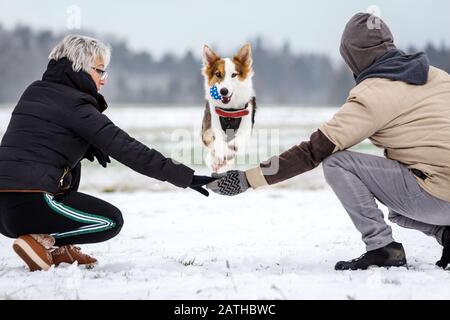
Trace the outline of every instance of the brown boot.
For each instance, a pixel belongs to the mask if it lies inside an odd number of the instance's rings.
[[[51,252],[53,263],[57,266],[62,263],[73,264],[76,260],[78,263],[78,265],[85,265],[87,269],[93,268],[97,261],[96,259],[88,255],[81,252],[81,248],[71,245],[63,246],[56,249]]]
[[[13,244],[13,249],[19,256],[27,265],[29,267],[30,271],[47,270],[53,265],[52,255],[50,254],[50,250],[53,246],[55,242],[54,238],[49,235],[24,235],[15,240]]]

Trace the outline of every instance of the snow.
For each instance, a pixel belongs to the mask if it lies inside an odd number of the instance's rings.
[[[115,162],[107,170],[85,161],[81,190],[110,202],[122,210],[125,222],[122,232],[115,238],[105,243],[82,246],[84,252],[94,255],[99,261],[99,265],[90,271],[75,265],[65,265],[46,272],[28,272],[23,263],[12,250],[12,239],[0,237],[0,299],[257,299],[450,299],[450,273],[434,266],[442,251],[435,240],[417,232],[393,226],[395,239],[404,244],[408,257],[409,268],[377,269],[353,272],[334,272],[334,265],[338,260],[355,258],[366,251],[359,235],[331,189],[326,185],[320,168],[282,184],[230,198],[212,195],[208,199],[191,190],[181,190],[139,175]],[[170,150],[170,141],[154,133],[163,130],[169,132],[183,121],[194,121],[197,110],[192,108],[180,112],[174,121],[165,108],[153,110],[135,108],[111,110],[111,116],[117,124],[131,132],[141,132],[141,136],[160,149]],[[331,109],[295,111],[298,122],[297,128],[286,109],[280,109],[279,118],[269,116],[266,111],[261,111],[259,126],[268,127],[283,123],[284,128],[280,135],[284,145],[307,137],[318,123],[326,120],[332,113]],[[8,109],[0,111],[1,130],[6,129]],[[145,125],[145,119],[149,119],[154,113],[159,125]],[[205,168],[197,165],[198,172],[207,173]],[[358,147],[366,150],[368,145]],[[367,151],[377,153],[373,148]],[[380,205],[386,214],[387,209]]]
[[[98,258],[100,263],[93,271],[68,265],[45,272],[29,273],[11,249],[12,240],[4,238],[0,239],[0,298],[5,299],[273,299],[449,299],[449,288],[450,274],[433,266],[441,251],[434,240],[415,232],[393,227],[397,240],[404,243],[409,259],[410,269],[378,269],[354,272],[336,272],[333,268],[335,262],[341,259],[354,258],[364,251],[364,247],[345,212],[330,190],[311,191],[267,190],[255,191],[233,198],[224,198],[214,195],[206,199],[192,191],[178,192],[145,192],[106,194],[94,194],[121,208],[125,218],[125,224],[121,234],[107,243],[84,246],[84,250]]]

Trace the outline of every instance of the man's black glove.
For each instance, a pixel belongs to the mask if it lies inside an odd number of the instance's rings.
[[[92,146],[90,146],[86,153],[84,157],[85,158],[92,162],[96,159],[97,159],[101,166],[105,168],[107,167],[107,163],[111,163],[110,159],[108,155],[103,153],[102,151]]]
[[[191,185],[189,187],[194,190],[198,192],[207,197],[209,197],[209,192],[205,189],[202,187],[216,180],[218,179],[212,177],[206,176],[200,176],[194,175],[193,178]]]

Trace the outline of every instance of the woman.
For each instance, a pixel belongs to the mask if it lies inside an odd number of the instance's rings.
[[[115,125],[102,113],[107,107],[105,100],[98,92],[106,82],[107,74],[105,69],[110,60],[110,48],[97,40],[89,37],[68,35],[50,53],[48,67],[41,80],[31,84],[25,91],[13,112],[9,125],[0,145],[0,233],[11,238],[17,238],[13,245],[14,250],[25,262],[31,270],[47,270],[53,265],[77,262],[81,265],[92,266],[97,260],[81,252],[74,244],[98,243],[115,237],[121,230],[123,223],[121,211],[103,200],[78,192],[81,167],[80,161],[85,158],[93,161],[95,157],[105,168],[109,160],[108,155],[139,173],[184,188],[190,187],[207,196],[207,191],[201,187],[214,179],[202,176],[195,176],[193,170],[183,164],[179,164],[137,141]]]

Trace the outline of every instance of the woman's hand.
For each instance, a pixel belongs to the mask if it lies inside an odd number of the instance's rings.
[[[205,189],[202,187],[204,186],[216,180],[217,180],[217,178],[206,176],[200,176],[194,175],[193,178],[193,180],[190,186],[189,187],[194,190],[202,194],[207,197],[209,197],[209,192]]]
[[[109,163],[111,162],[109,156],[106,154],[105,154],[100,150],[92,146],[90,146],[84,157],[85,158],[92,162],[96,159],[102,167],[106,168],[107,167],[107,163]]]

